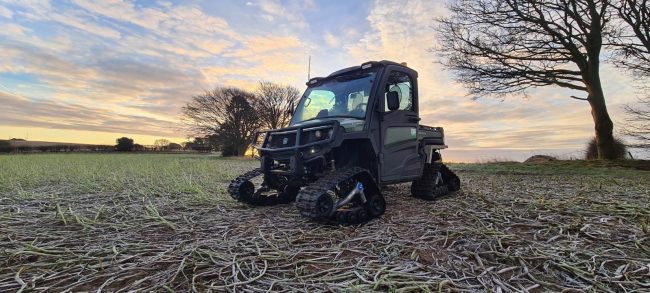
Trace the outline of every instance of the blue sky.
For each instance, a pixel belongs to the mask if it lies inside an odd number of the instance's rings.
[[[87,1],[0,0],[0,138],[25,137],[29,132],[29,139],[97,143],[113,143],[116,137],[124,135],[134,137],[138,143],[149,144],[159,137],[181,142],[187,135],[179,125],[179,109],[194,95],[218,85],[230,85],[252,89],[259,80],[275,81],[304,88],[308,57],[312,55],[312,76],[325,75],[337,69],[359,64],[365,61],[386,59],[402,62],[419,71],[423,123],[445,127],[450,147],[449,156],[456,161],[485,160],[495,158],[522,158],[534,153],[549,153],[576,156],[592,133],[593,127],[587,103],[567,98],[580,93],[552,88],[531,91],[527,97],[515,96],[500,100],[488,98],[472,99],[436,61],[436,55],[429,50],[435,46],[434,18],[447,14],[442,1],[279,1],[275,0],[225,1]],[[623,120],[621,105],[636,98],[630,77],[605,65],[603,79],[609,107],[615,123]]]

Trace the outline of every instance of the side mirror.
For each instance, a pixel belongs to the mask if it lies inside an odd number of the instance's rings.
[[[397,110],[399,107],[399,97],[398,92],[394,91],[389,91],[388,93],[387,91],[386,98],[387,106],[390,111]]]

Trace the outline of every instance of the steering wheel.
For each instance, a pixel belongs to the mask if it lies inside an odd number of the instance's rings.
[[[353,111],[361,111],[365,112],[365,111],[367,107],[367,103],[361,103],[357,105]]]

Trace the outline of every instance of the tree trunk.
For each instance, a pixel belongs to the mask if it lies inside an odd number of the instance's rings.
[[[595,126],[595,134],[597,143],[598,157],[600,159],[608,159],[606,160],[616,159],[615,144],[613,136],[613,123],[608,114],[603,94],[598,96],[590,96],[589,100],[591,107],[591,112]]]
[[[595,134],[597,145],[598,155],[598,159],[605,159],[607,160],[616,159],[615,144],[613,136],[613,123],[608,113],[597,67],[595,70],[590,70],[590,77],[587,86],[589,94],[588,100],[591,107],[591,112],[595,127]]]
[[[598,159],[605,159],[607,160],[616,159],[615,144],[613,136],[613,123],[609,116],[607,109],[599,72],[600,62],[600,55],[602,44],[602,38],[604,21],[600,21],[601,17],[599,10],[595,2],[588,2],[592,21],[591,23],[590,32],[587,37],[587,57],[586,68],[582,66],[583,78],[589,95],[588,100],[590,104],[592,117],[594,121],[596,139],[598,155]],[[601,5],[609,5],[605,3]]]
[[[240,143],[237,148],[237,152],[236,156],[245,156],[246,151],[248,148],[248,143],[242,142],[244,143]]]

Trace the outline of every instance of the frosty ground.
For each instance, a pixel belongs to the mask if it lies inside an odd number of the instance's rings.
[[[463,186],[461,192],[430,202],[409,197],[409,183],[384,189],[388,209],[383,217],[360,226],[325,226],[309,222],[300,217],[292,205],[252,208],[232,201],[225,192],[228,181],[238,174],[255,167],[256,161],[199,155],[89,154],[0,155],[0,291],[33,290],[66,291],[228,291],[251,292],[282,291],[473,291],[559,291],[570,289],[604,292],[650,291],[650,173],[643,162],[590,163],[577,161],[537,164],[503,163],[450,165],[461,177]]]

